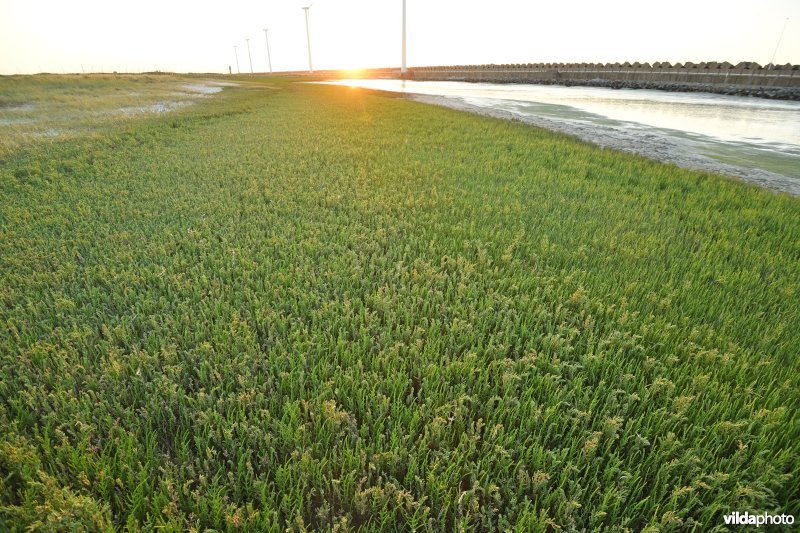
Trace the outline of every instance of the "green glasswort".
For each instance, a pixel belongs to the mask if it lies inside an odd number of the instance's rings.
[[[0,173],[0,530],[246,530],[392,530],[703,529],[718,527],[731,511],[800,514],[800,426],[797,419],[800,336],[800,201],[726,179],[604,150],[543,130],[351,89],[247,76],[239,85],[175,110],[107,121],[73,113],[77,134],[29,139],[6,124]],[[0,80],[4,102],[91,90],[101,101],[137,82],[157,102],[184,80],[111,78],[93,90],[94,77],[76,77],[48,89],[34,79]]]

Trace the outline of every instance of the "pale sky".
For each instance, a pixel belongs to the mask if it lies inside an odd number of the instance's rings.
[[[637,0],[562,0],[554,1],[492,0],[407,0],[408,66],[485,63],[657,61],[755,61],[765,65],[771,59],[787,17],[788,21],[774,63],[800,63],[800,0],[676,0],[660,3]],[[232,0],[212,2],[201,0],[0,0],[0,74],[47,72],[121,71],[227,72],[229,64],[237,72],[233,46],[237,44],[241,72],[250,72],[245,39],[249,37],[253,67],[256,72],[267,70],[264,28],[269,27],[273,67],[277,71],[307,69],[305,21],[301,7],[309,2],[294,0]],[[402,0],[314,0],[310,18],[314,69],[400,66]]]

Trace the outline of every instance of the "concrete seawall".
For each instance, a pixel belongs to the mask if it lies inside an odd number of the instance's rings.
[[[772,65],[764,67],[754,63],[741,63],[735,66],[728,63],[695,63],[672,65],[668,63],[581,64],[476,65],[441,67],[420,67],[409,69],[408,78],[422,81],[428,80],[506,83],[522,83],[595,86],[617,88],[640,88],[682,91],[694,91],[800,100],[800,65]]]
[[[284,72],[275,75],[311,77],[320,79],[375,78],[402,78],[423,81],[448,81],[537,84],[664,90],[686,92],[702,92],[792,100],[800,100],[800,65],[773,65],[763,66],[750,62],[745,62],[734,65],[726,62],[682,63],[655,63],[572,64],[552,63],[413,67],[404,75],[400,75],[400,68],[385,68],[350,70],[321,70],[310,74],[306,71]]]

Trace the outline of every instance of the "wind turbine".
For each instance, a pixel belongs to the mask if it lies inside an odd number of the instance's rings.
[[[235,53],[237,69],[237,71],[239,74],[241,73],[238,58],[238,49],[237,51],[238,46],[237,45],[233,45],[233,46]]]
[[[406,57],[406,0],[402,0],[402,55],[401,74],[407,74]]]
[[[272,68],[270,51],[268,33],[269,29],[264,29],[265,35],[267,52],[268,56],[269,72],[272,73]]]
[[[309,72],[313,74],[312,58],[310,41],[309,24],[309,11],[313,4],[309,4],[308,6],[302,8],[305,12],[305,18],[307,34],[308,59],[309,61]]]
[[[249,42],[250,39],[249,38],[245,38],[247,46],[249,61],[251,72],[252,75],[254,73],[252,64],[252,60],[250,51]]]

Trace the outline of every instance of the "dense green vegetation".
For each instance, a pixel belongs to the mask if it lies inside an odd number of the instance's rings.
[[[800,513],[800,441],[798,352],[800,348],[800,201],[721,178],[615,153],[541,130],[351,89],[268,81],[269,86],[244,85],[172,113],[105,125],[102,133],[8,149],[0,171],[0,530],[122,529],[369,530],[706,529],[723,526],[722,515],[732,511]]]

